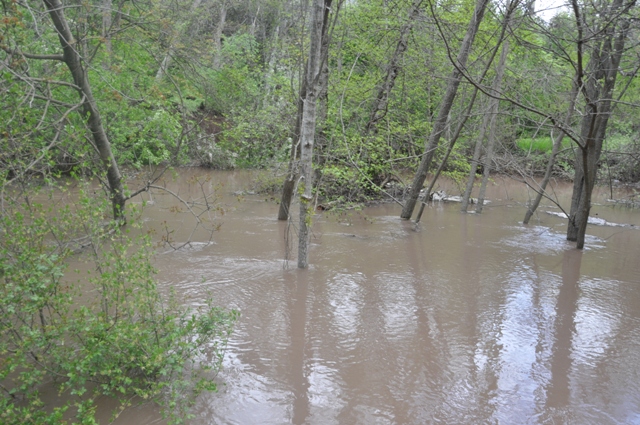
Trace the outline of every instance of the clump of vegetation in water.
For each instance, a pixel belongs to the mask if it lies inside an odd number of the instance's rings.
[[[155,271],[151,263],[152,251],[148,236],[130,237],[123,229],[103,220],[109,216],[108,204],[83,193],[75,202],[47,208],[33,201],[46,196],[40,193],[24,202],[6,202],[0,221],[0,392],[0,424],[20,424],[95,423],[96,401],[99,396],[109,396],[119,401],[115,416],[133,403],[151,400],[158,402],[170,423],[179,423],[189,416],[189,409],[198,394],[206,390],[215,391],[216,384],[213,378],[221,366],[224,349],[238,313],[215,307],[209,299],[199,309],[189,309],[180,305],[174,297],[162,297],[154,277]],[[87,261],[87,271],[70,273],[67,261],[72,258]],[[128,228],[135,227],[135,220],[130,218]]]

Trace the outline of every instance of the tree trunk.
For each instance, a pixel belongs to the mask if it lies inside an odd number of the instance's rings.
[[[298,100],[296,122],[290,150],[290,156],[287,175],[283,185],[283,189],[278,216],[278,220],[288,220],[290,213],[290,206],[292,201],[295,184],[298,175],[297,164],[300,151],[300,137],[302,121],[304,102],[306,95],[306,71],[302,83]]]
[[[479,89],[475,88],[473,94],[468,102],[467,110],[464,114],[462,121],[459,123],[455,133],[449,143],[447,151],[431,181],[426,191],[417,216],[415,222],[419,223],[423,214],[425,206],[428,201],[436,182],[444,168],[453,149],[461,133],[464,126],[470,115],[477,96],[478,90]],[[493,55],[479,80],[481,82],[482,82],[493,58]]]
[[[486,188],[490,175],[493,158],[493,152],[496,141],[497,117],[499,110],[499,100],[495,98],[491,98],[489,112],[489,137],[485,157],[483,173],[483,177],[479,192],[478,199],[476,206],[476,213],[481,213],[483,208]],[[504,72],[506,65],[506,61],[510,46],[508,39],[503,42],[501,55],[496,72],[496,76],[491,90],[495,93],[500,93],[501,89]]]
[[[293,192],[295,188],[295,183],[299,173],[298,166],[300,136],[304,99],[306,96],[306,77],[308,70],[308,61],[304,68],[299,91],[299,95],[297,99],[297,109],[295,127],[292,136],[289,161],[287,174],[284,181],[278,215],[278,220],[288,220],[290,216],[290,208],[293,197]],[[272,51],[272,58],[276,55]],[[273,67],[270,63],[272,69]]]
[[[564,132],[560,131],[554,139],[552,150],[543,179],[537,192],[537,194],[534,200],[529,206],[523,220],[523,224],[528,224],[532,216],[538,207],[542,199],[551,176],[556,157],[560,150],[564,136]],[[575,107],[576,98],[578,93],[578,89],[574,80],[573,90],[572,88],[569,108],[564,123],[564,127],[568,127],[571,125],[571,121]]]
[[[219,21],[214,35],[215,51],[213,61],[213,69],[219,69],[221,64],[222,38],[223,31],[226,23],[226,19],[227,9],[225,2],[222,2],[220,12]]]
[[[597,163],[600,156],[612,105],[611,100],[629,28],[629,21],[621,16],[620,11],[623,6],[623,0],[615,0],[609,9],[604,11],[602,16],[606,19],[613,19],[602,32],[602,39],[596,41],[592,49],[588,66],[588,74],[584,75],[581,66],[583,22],[580,16],[577,2],[574,0],[573,5],[580,34],[578,41],[578,55],[577,82],[585,99],[587,110],[583,117],[580,134],[581,142],[576,156],[574,185],[566,240],[576,241],[578,249],[583,249],[591,203],[591,197],[597,174]]]
[[[312,204],[313,170],[312,163],[316,121],[316,101],[319,94],[319,85],[322,56],[322,41],[324,12],[330,8],[331,0],[313,0],[313,6],[310,35],[310,46],[307,70],[307,90],[303,105],[303,110],[300,143],[301,152],[300,167],[301,172],[300,183],[301,184],[299,238],[298,249],[298,268],[308,268],[308,262],[309,230],[311,226]]]
[[[402,58],[408,47],[408,39],[414,22],[419,14],[421,5],[424,0],[414,0],[408,15],[407,21],[401,29],[399,39],[394,52],[388,64],[384,83],[380,88],[377,96],[373,104],[371,115],[365,130],[365,134],[376,133],[377,127],[377,123],[387,114],[389,96],[395,84],[395,81],[400,71],[400,63]]]
[[[480,132],[474,148],[474,152],[470,164],[470,169],[467,184],[462,199],[461,208],[461,212],[467,212],[469,202],[475,181],[482,150],[486,130],[489,126],[490,114],[485,114]]]
[[[309,69],[310,63],[308,60],[300,91],[300,95],[298,99],[296,123],[290,152],[290,156],[287,177],[285,178],[278,216],[278,220],[288,220],[290,213],[290,207],[293,197],[293,192],[295,188],[295,183],[299,173],[298,166],[298,157],[301,153],[300,142],[301,144],[301,129],[303,117],[304,101],[307,95]],[[322,28],[320,46],[320,65],[322,73],[318,76],[318,93],[316,93],[316,101],[327,95],[328,75],[327,61],[329,41],[328,29],[329,27],[329,13],[332,0],[328,0],[325,7],[322,18]]]
[[[445,130],[450,112],[460,83],[462,78],[462,74],[458,68],[464,68],[470,53],[472,45],[487,6],[489,0],[477,0],[474,13],[471,19],[466,33],[461,45],[457,60],[456,66],[449,80],[446,92],[441,104],[438,116],[435,122],[424,151],[421,162],[416,173],[410,191],[409,196],[401,212],[401,218],[406,219],[410,219],[412,215],[421,189],[425,180],[440,140],[442,134]]]
[[[485,134],[489,124],[490,115],[485,115],[484,117],[480,136],[477,141],[474,149],[474,153],[471,162],[469,175],[465,191],[462,197],[461,212],[467,212],[470,197],[475,183],[476,175],[481,154]],[[514,0],[509,2],[502,26],[502,31],[500,41],[496,46],[492,56],[482,76],[486,74],[494,59],[500,45],[503,42],[506,31],[509,27],[512,19],[513,13],[521,2],[518,0]],[[479,90],[476,85],[476,90]]]
[[[91,132],[94,145],[99,154],[101,162],[106,172],[113,212],[114,220],[124,221],[124,215],[125,199],[121,174],[112,152],[110,143],[103,127],[99,111],[91,90],[86,70],[82,65],[82,60],[77,49],[77,43],[72,34],[64,13],[64,8],[59,0],[43,0],[58,34],[59,41],[63,50],[63,59],[70,71],[75,84],[80,88],[80,94],[83,101],[82,105],[84,115],[87,120],[87,125]]]
[[[112,15],[112,0],[103,0],[102,3],[103,10],[102,11],[102,36],[104,40],[105,48],[107,54],[107,58],[103,61],[102,65],[103,69],[108,70],[112,61],[112,43],[111,39]]]
[[[329,10],[325,8],[323,23],[321,53],[321,65],[318,84],[318,88],[316,122],[316,138],[314,152],[316,167],[316,177],[319,177],[321,169],[325,161],[327,146],[327,139],[325,129],[325,125],[327,117],[329,104],[329,89],[328,84],[329,80],[328,51],[329,46],[328,25],[328,14]]]

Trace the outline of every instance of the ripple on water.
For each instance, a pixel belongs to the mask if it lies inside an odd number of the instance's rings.
[[[384,331],[389,339],[400,340],[413,337],[417,329],[417,320],[416,316],[418,308],[416,301],[416,287],[415,278],[409,274],[379,273],[373,280],[378,290],[380,303],[379,307],[384,319]]]
[[[593,279],[585,279],[580,284],[582,291],[575,316],[575,332],[572,344],[572,352],[573,366],[571,374],[573,392],[579,396],[574,400],[574,404],[581,406],[579,412],[590,412],[595,416],[592,423],[638,423],[638,406],[640,406],[640,348],[640,317],[636,305],[631,300],[638,297],[628,297],[622,282]],[[602,406],[608,406],[607,410],[597,409]],[[635,305],[636,309],[629,308]]]
[[[622,315],[620,308],[620,301],[616,295],[616,291],[610,291],[616,282],[593,279],[594,280],[583,280],[580,284],[582,295],[579,300],[574,320],[575,324],[575,333],[573,343],[573,355],[576,362],[591,366],[595,366],[598,360],[609,351],[618,334],[621,325]],[[607,290],[603,290],[602,285],[607,286]]]
[[[273,284],[278,286],[281,281],[280,274],[282,266],[280,261],[240,257],[226,257],[207,255],[203,252],[202,255],[185,255],[160,264],[164,284],[172,288],[187,300],[199,300],[210,292],[216,298],[223,297],[231,301],[230,306],[239,306],[256,296],[268,294]]]
[[[308,422],[322,424],[340,424],[338,418],[342,410],[346,405],[343,389],[344,384],[336,367],[317,360],[313,361],[307,367],[307,378],[309,386],[308,391],[308,400],[310,405]]]
[[[566,234],[557,231],[551,228],[542,226],[508,226],[512,231],[512,236],[502,239],[494,244],[495,246],[501,248],[507,247],[512,248],[516,248],[523,253],[554,254],[575,247],[575,244],[566,240]],[[585,250],[595,250],[605,248],[605,241],[597,237],[590,235],[586,235],[585,242]]]
[[[225,368],[218,379],[224,382],[219,391],[220,396],[214,397],[204,395],[199,398],[193,411],[198,415],[189,423],[193,425],[230,424],[245,425],[280,424],[291,423],[292,412],[290,406],[294,397],[289,388],[276,380],[259,373],[243,370],[242,364],[236,365],[236,360],[231,359],[230,364],[226,361]]]
[[[356,345],[360,339],[362,330],[362,318],[364,302],[364,291],[362,286],[364,281],[364,276],[359,273],[350,274],[342,273],[338,273],[327,283],[326,292],[326,300],[330,309],[331,316],[330,323],[331,331],[335,337],[336,343],[342,350],[352,350]]]

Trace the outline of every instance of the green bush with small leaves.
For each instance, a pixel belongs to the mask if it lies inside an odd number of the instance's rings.
[[[75,201],[46,208],[32,200],[45,195],[30,196],[28,202],[6,202],[0,221],[0,392],[0,424],[95,423],[96,399],[100,396],[108,396],[118,400],[118,412],[131,405],[133,400],[158,402],[170,423],[179,423],[189,417],[189,409],[198,393],[216,390],[214,375],[220,369],[225,346],[238,312],[218,308],[209,300],[199,309],[191,309],[179,304],[174,296],[163,297],[159,291],[151,261],[153,253],[148,236],[131,237],[127,230],[105,220],[109,215],[108,202],[101,202],[83,192]],[[70,258],[90,263],[88,275],[70,273],[68,267]],[[53,404],[49,401],[53,392],[59,395]],[[130,218],[128,228],[135,227],[135,219]]]

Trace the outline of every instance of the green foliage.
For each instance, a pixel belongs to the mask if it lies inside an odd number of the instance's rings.
[[[208,69],[201,69],[203,77],[200,81],[200,89],[205,95],[205,103],[208,109],[227,115],[234,109],[253,109],[257,106],[255,102],[260,98],[260,88],[262,73],[258,63],[258,45],[253,37],[247,34],[240,34],[225,38],[221,53],[221,67],[216,69],[212,63]]]
[[[378,187],[372,184],[365,175],[361,174],[353,167],[342,165],[326,165],[322,170],[321,184],[319,184],[318,193],[321,198],[338,204],[348,204],[352,203],[365,202],[372,199],[373,195],[379,192]]]
[[[549,137],[538,137],[536,138],[520,138],[516,141],[516,145],[524,152],[537,152],[542,153],[551,152],[553,145],[553,140]],[[564,140],[566,145],[567,140]]]
[[[236,164],[241,167],[248,167],[257,168],[266,166],[274,162],[286,161],[290,150],[291,138],[289,137],[291,129],[291,123],[287,114],[287,109],[278,105],[274,105],[257,111],[243,110],[235,111],[233,122],[228,123],[228,128],[224,132],[219,143],[220,147],[234,153]]]
[[[168,162],[172,157],[177,142],[181,134],[182,127],[178,115],[171,113],[165,109],[158,109],[148,112],[143,109],[127,110],[113,111],[114,124],[109,129],[116,157],[120,164],[129,165],[139,168],[143,165],[156,165]]]
[[[471,168],[468,158],[464,149],[464,143],[460,143],[455,145],[447,161],[445,168],[443,168],[442,175],[449,177],[454,181],[460,190],[461,193],[463,193]],[[448,147],[446,143],[439,147],[436,153],[435,162],[440,163],[444,157],[445,154]]]
[[[74,203],[63,202],[47,209],[31,200],[25,203],[7,202],[0,223],[0,362],[0,421],[4,424],[85,423],[94,423],[95,403],[98,396],[106,395],[119,401],[119,410],[131,405],[134,396],[139,400],[156,400],[171,423],[178,423],[188,416],[188,409],[199,392],[217,388],[212,378],[221,365],[223,350],[238,313],[216,308],[209,299],[199,310],[181,307],[174,296],[165,301],[158,290],[151,261],[152,251],[147,237],[132,237],[113,223],[103,224],[104,217],[108,216],[108,205],[82,192]],[[89,262],[87,275],[80,274],[75,283],[67,265],[71,259]],[[44,401],[51,392],[57,392],[61,397],[52,405]]]
[[[279,194],[282,190],[285,177],[284,170],[279,172],[276,170],[268,169],[266,170],[261,170],[255,174],[252,179],[252,189],[255,193],[264,194]]]
[[[517,172],[524,170],[533,175],[542,175],[546,172],[547,166],[552,149],[552,139],[549,137],[539,137],[535,138],[519,138],[515,143],[516,148],[513,152],[514,156],[511,158],[515,161],[512,165]],[[556,157],[552,171],[552,175],[558,177],[572,179],[574,171],[573,163],[574,159],[571,148],[573,143],[570,139],[565,137],[563,140],[561,149]]]

